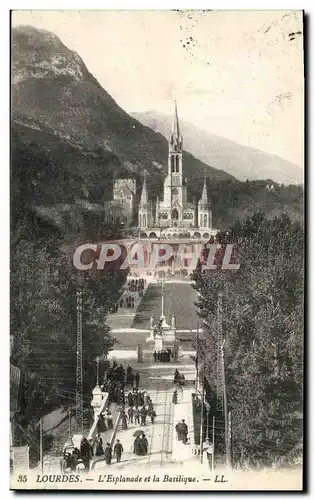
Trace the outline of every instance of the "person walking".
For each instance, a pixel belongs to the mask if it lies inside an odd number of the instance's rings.
[[[121,424],[122,430],[126,430],[127,428],[127,417],[124,411],[122,411],[121,414]]]
[[[140,439],[140,455],[147,455],[148,451],[148,441],[144,433],[143,433]]]
[[[110,443],[107,443],[104,454],[105,456],[105,460],[107,465],[109,465],[111,464],[112,456],[112,449]]]
[[[134,411],[133,407],[130,407],[128,410],[127,414],[128,412],[128,415],[129,423],[133,423]]]
[[[121,457],[123,452],[123,447],[118,438],[114,447],[114,454],[116,458],[117,463],[119,463],[121,461]]]
[[[130,365],[128,365],[126,371],[126,384],[128,385],[132,385],[132,379],[131,375],[133,372],[133,371]]]
[[[135,379],[136,387],[138,390],[139,384],[140,376],[138,372],[136,372]]]
[[[145,426],[146,424],[147,410],[145,406],[144,405],[141,409],[140,413],[141,417],[141,425]]]
[[[134,419],[135,425],[139,425],[140,421],[140,414],[139,409],[136,405],[136,407],[134,411]]]
[[[184,419],[182,419],[181,426],[182,440],[185,445],[187,442],[188,431],[188,427]]]
[[[83,461],[85,469],[88,470],[89,470],[89,466],[90,460],[92,457],[92,450],[90,444],[87,439],[87,438],[84,437],[81,442],[80,449],[80,455]]]
[[[102,412],[99,416],[97,426],[97,430],[98,434],[101,433],[105,432],[107,429],[106,423],[105,420],[103,413]]]
[[[149,395],[148,395],[147,391],[144,391],[144,395],[143,393],[144,399],[144,405],[147,406],[150,399]]]
[[[132,407],[134,405],[133,396],[131,392],[129,392],[127,397],[128,401],[128,406]]]
[[[155,416],[156,418],[156,413],[154,409],[149,409],[148,411],[148,415],[149,415],[151,420],[151,424],[154,424]]]
[[[97,456],[101,456],[104,455],[103,444],[102,438],[101,438],[99,434],[96,439],[96,451],[95,455]]]
[[[106,412],[105,416],[107,424],[108,429],[113,429],[113,419],[111,411],[107,409]]]
[[[176,388],[173,393],[172,399],[172,403],[175,404],[177,404],[178,400],[178,393]]]
[[[181,434],[180,423],[178,422],[175,427],[175,428],[177,434],[177,438],[179,442],[181,439]]]
[[[154,360],[155,363],[157,360],[157,353],[155,350],[153,354]]]

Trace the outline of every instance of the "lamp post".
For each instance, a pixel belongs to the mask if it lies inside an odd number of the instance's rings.
[[[210,409],[210,405],[209,403],[205,401],[205,405],[207,418],[206,435],[206,441],[209,441],[209,417]]]

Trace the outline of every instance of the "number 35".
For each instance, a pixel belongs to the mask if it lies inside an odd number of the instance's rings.
[[[25,475],[19,475],[17,481],[18,482],[27,482],[27,476]]]

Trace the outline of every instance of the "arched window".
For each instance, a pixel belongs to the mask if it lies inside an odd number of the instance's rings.
[[[207,225],[207,214],[204,214],[204,227],[207,227],[208,223]]]
[[[203,217],[204,216],[200,215],[200,227],[202,227],[203,223]]]
[[[142,222],[142,217],[140,213],[139,218],[139,225],[141,228]]]
[[[176,172],[179,173],[179,164],[180,166],[179,156],[176,156]]]
[[[143,214],[143,226],[146,227],[146,214]]]
[[[172,154],[171,159],[171,172],[174,173],[175,171],[175,158]]]

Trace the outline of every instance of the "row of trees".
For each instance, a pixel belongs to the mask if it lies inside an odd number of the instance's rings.
[[[199,353],[200,360],[204,363],[205,375],[214,392],[217,386],[217,293],[223,293],[223,329],[228,407],[232,415],[232,451],[234,463],[243,466],[263,466],[278,463],[289,463],[301,455],[302,439],[303,361],[303,232],[298,222],[294,223],[285,215],[268,221],[263,214],[257,214],[243,222],[237,222],[227,234],[220,234],[220,243],[235,243],[235,257],[240,266],[239,270],[224,270],[220,268],[218,255],[216,270],[204,270],[199,266],[194,273],[195,287],[199,294],[199,313],[204,323],[204,332]]]
[[[13,338],[12,364],[20,368],[22,372],[21,405],[17,428],[25,429],[37,422],[40,416],[61,405],[66,406],[75,404],[76,344],[77,320],[76,293],[81,282],[83,293],[83,349],[84,391],[86,402],[95,384],[96,357],[107,353],[112,348],[114,341],[105,322],[107,312],[116,300],[126,277],[127,271],[119,271],[88,273],[80,277],[66,255],[61,250],[62,239],[54,227],[40,227],[41,221],[23,218],[18,221],[11,234],[11,334]]]

